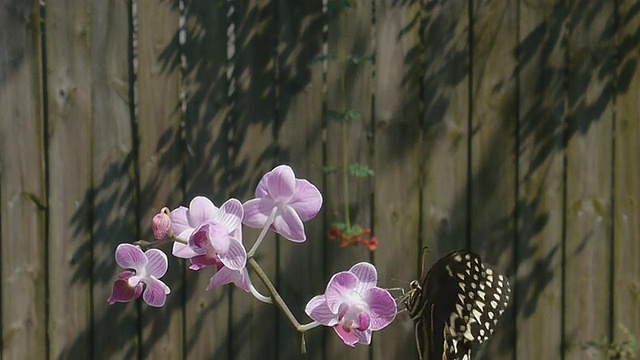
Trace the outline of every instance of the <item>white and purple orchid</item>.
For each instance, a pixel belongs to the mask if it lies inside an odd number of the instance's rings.
[[[179,242],[174,243],[172,252],[174,256],[191,260],[190,270],[199,270],[205,267],[216,266],[220,263],[231,270],[240,270],[245,267],[247,256],[246,251],[242,243],[241,223],[243,216],[243,206],[237,199],[229,199],[219,209],[206,197],[198,196],[193,199],[188,208],[181,206],[171,212],[171,221],[174,233],[180,239],[189,240],[187,245]]]
[[[234,270],[220,264],[216,273],[210,278],[210,283],[206,289],[207,291],[217,287],[232,283],[239,288],[247,292],[250,292],[252,286],[248,272],[246,268],[242,268],[241,270]]]
[[[312,319],[325,326],[331,326],[345,344],[353,347],[357,343],[370,345],[372,332],[380,330],[390,324],[395,318],[397,311],[397,305],[390,293],[384,289],[377,287],[377,273],[374,265],[364,262],[355,265],[348,271],[341,272],[334,275],[329,282],[324,294],[316,296],[310,300],[306,306],[305,311]]]
[[[293,170],[288,165],[280,165],[264,175],[259,183],[255,192],[255,198],[244,203],[244,215],[243,224],[253,228],[262,228],[267,226],[282,236],[293,242],[304,242],[306,238],[303,223],[315,217],[321,208],[323,200],[320,192],[313,184],[303,179],[296,179]]]
[[[149,305],[155,307],[161,307],[165,304],[167,295],[170,293],[170,288],[163,282],[159,279],[167,273],[168,265],[167,256],[161,251],[157,249],[151,249],[144,252],[137,246],[130,244],[119,244],[115,253],[115,259],[118,265],[123,268],[133,270],[131,271],[125,271],[119,274],[119,279],[114,282],[111,295],[107,301],[111,304],[118,302],[127,302],[139,298],[143,293],[143,300]],[[142,285],[145,284],[146,288]]]

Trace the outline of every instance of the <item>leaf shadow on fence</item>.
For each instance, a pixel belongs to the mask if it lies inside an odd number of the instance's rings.
[[[516,288],[517,307],[506,314],[501,326],[505,328],[494,350],[498,353],[514,352],[515,338],[511,334],[515,333],[515,319],[521,317],[525,321],[535,314],[541,294],[554,280],[557,284],[562,272],[562,243],[566,240],[560,236],[550,241],[552,246],[531,240],[548,226],[551,216],[563,216],[562,212],[550,212],[544,198],[547,184],[555,182],[549,173],[552,158],[562,157],[569,139],[576,136],[583,136],[593,124],[601,119],[607,107],[612,103],[616,92],[626,91],[631,74],[636,71],[638,58],[628,54],[639,44],[640,32],[620,39],[620,47],[616,49],[611,28],[605,28],[599,36],[600,42],[608,45],[582,64],[567,71],[567,63],[556,64],[547,62],[552,53],[564,50],[564,32],[568,13],[573,24],[590,21],[601,8],[587,1],[581,1],[571,9],[565,8],[563,3],[555,4],[549,16],[538,24],[530,33],[521,35],[522,39],[513,50],[513,56],[519,61],[511,77],[495,87],[495,95],[501,97],[501,112],[516,115],[515,107],[520,105],[518,127],[514,127],[516,117],[505,117],[505,124],[518,139],[513,148],[504,149],[504,139],[496,137],[485,143],[492,144],[482,159],[472,159],[479,164],[475,173],[468,174],[473,196],[481,206],[472,209],[470,223],[474,223],[474,215],[492,211],[501,169],[506,162],[527,155],[527,168],[520,168],[520,174],[512,174],[520,183],[520,195],[509,213],[491,221],[489,229],[483,229],[483,237],[467,232],[465,224],[443,221],[441,227],[435,231],[436,248],[447,249],[464,237],[491,262],[499,258],[507,248],[513,253],[513,246],[517,246],[517,264],[511,259],[507,272]],[[466,4],[430,2],[425,9],[423,50],[425,55],[423,86],[425,150],[423,159],[427,164],[433,149],[433,139],[446,133],[445,115],[451,108],[450,98],[456,87],[468,80],[469,55],[466,41],[464,46],[456,46],[456,27],[466,27],[463,36],[468,36],[467,18],[458,15],[467,11]],[[454,219],[465,219],[469,204],[469,188],[459,191],[449,216]],[[535,67],[539,74],[535,82],[520,85],[520,100],[515,89],[516,79],[526,67]],[[607,83],[595,99],[586,97],[587,86],[603,81]],[[523,198],[523,182],[533,175],[537,177],[537,188],[527,190],[529,194]],[[567,75],[574,79],[581,79],[570,98],[567,87]],[[616,27],[621,28],[639,11],[636,5],[629,14],[620,19]],[[623,60],[619,66],[617,91],[614,87],[615,70],[613,61],[616,54]],[[566,257],[578,256],[589,239],[581,239],[575,253],[566,253]],[[452,154],[460,147],[470,146],[462,139],[452,142]],[[405,59],[410,64],[423,54],[412,52]],[[478,119],[472,119],[471,137],[476,136]],[[408,73],[404,82],[407,87],[416,74]],[[425,177],[436,176],[431,169],[425,169]],[[578,119],[567,115],[575,113],[588,115]],[[476,86],[485,79],[475,76],[473,82]],[[396,159],[401,160],[404,154],[400,146]],[[566,115],[564,109],[568,97],[570,106]],[[485,352],[480,354],[481,358],[492,358]],[[424,240],[429,242],[428,228]],[[478,91],[475,87],[471,96],[477,95]],[[519,270],[526,263],[526,271]],[[573,9],[582,8],[582,13]]]
[[[181,54],[186,54],[187,66],[183,71],[186,100],[184,136],[175,129],[164,132],[158,141],[159,174],[180,170],[184,175],[183,203],[199,193],[219,200],[232,196],[247,200],[263,173],[277,160],[294,157],[288,149],[271,146],[246,156],[246,148],[252,146],[242,137],[257,127],[276,144],[281,124],[277,123],[289,110],[287,101],[277,101],[271,51],[268,58],[255,58],[277,41],[268,31],[254,33],[250,25],[257,21],[265,30],[278,26],[270,17],[277,11],[272,8],[234,8],[235,21],[227,18],[229,2],[187,1],[187,43],[180,45],[178,31],[158,60],[166,73],[180,71]],[[537,173],[544,178],[550,158],[564,152],[568,138],[583,135],[600,116],[615,94],[610,83],[595,101],[588,101],[580,92],[569,111],[591,114],[565,129],[564,118],[560,118],[566,97],[565,68],[545,63],[545,59],[560,47],[567,9],[558,4],[552,14],[521,41],[513,51],[520,61],[508,82],[513,82],[525,66],[537,66],[541,74],[534,91],[520,94],[534,97],[529,108],[521,109],[517,134],[518,142],[532,148],[505,148],[501,138],[491,138],[492,147],[479,162],[478,171],[469,175],[472,189],[486,205],[473,210],[479,212],[492,210],[491,198],[496,192],[497,168],[528,150],[532,159],[522,172],[525,178]],[[422,91],[423,117],[408,123],[410,136],[388,158],[400,160],[414,146],[424,146],[424,163],[428,163],[433,143],[419,144],[420,134],[427,140],[440,136],[455,88],[468,80],[469,57],[467,39],[441,36],[469,26],[454,5],[440,5],[430,2],[423,23],[414,20],[409,27],[422,26],[424,48],[412,50],[405,58],[409,70],[402,83],[412,94]],[[560,274],[561,238],[554,246],[541,250],[531,240],[548,225],[550,214],[542,199],[544,187],[533,190],[534,196],[516,200],[510,213],[493,220],[489,229],[484,230],[489,236],[476,242],[464,223],[444,223],[435,231],[439,248],[473,238],[473,247],[481,249],[488,260],[498,259],[504,250],[518,244],[518,264],[509,264],[508,275],[520,274],[519,265],[529,262],[531,270],[517,277],[517,306],[503,325],[514,330],[516,317],[529,318],[536,312],[540,294]],[[132,209],[130,174],[135,165],[132,155],[122,163],[116,163],[86,196],[71,225],[77,233],[94,233],[93,243],[73,254],[76,272],[71,285],[93,281],[93,287],[109,287],[115,276],[115,263],[106,259],[91,259],[90,254],[100,252],[111,253],[118,242],[133,240],[104,236],[131,232],[124,228],[136,226],[130,212],[125,220],[106,216],[111,209]],[[226,331],[204,341],[214,342],[213,357],[237,358],[240,345],[251,338],[252,352],[285,356],[289,350],[274,350],[273,337],[251,337],[250,324],[272,318],[271,310],[264,307],[244,308],[241,314],[233,314],[228,290],[218,289],[204,295],[209,299],[204,307],[197,310],[197,321],[186,321],[183,356],[190,357],[203,340],[198,336],[210,325],[211,313],[224,314]],[[319,54],[323,19],[313,15],[319,7],[290,2],[296,16],[313,18],[303,33],[288,40],[278,56],[284,59],[299,53],[296,59],[281,68],[278,86],[285,87],[288,95],[303,91],[310,80],[308,65]],[[168,322],[161,318],[138,313],[133,305],[111,309],[94,319],[93,326],[126,329],[142,315],[152,332],[141,343],[141,351],[127,332],[114,337],[113,347],[125,347],[131,356],[157,345],[156,339],[167,330]],[[186,283],[174,282],[168,312],[194,312],[188,305],[196,302],[202,279]],[[625,91],[629,84],[624,82],[637,70],[637,56],[627,56],[640,42],[638,33],[621,40],[619,91]],[[606,56],[592,58],[589,66],[578,70],[575,76],[585,78],[585,84],[598,80],[611,64]],[[452,218],[465,219],[469,202],[467,189],[462,189],[456,196],[450,212]],[[140,199],[152,198],[161,186],[162,178],[158,177],[140,185]],[[236,41],[235,57],[227,60],[227,30],[234,21]],[[69,355],[84,346],[94,329],[89,329],[68,346]],[[500,352],[513,351],[514,338],[503,335],[497,344]],[[574,21],[584,21],[597,9],[584,0],[579,4],[587,9]],[[278,269],[295,269],[298,259],[289,258],[276,265]],[[172,142],[183,144],[182,157],[178,158],[165,145]],[[505,84],[495,90],[506,97],[513,96]],[[292,299],[292,308],[304,307],[305,298]],[[178,11],[178,0],[158,0]],[[91,229],[84,227],[86,215],[95,214]],[[452,152],[469,144],[462,139],[453,143]],[[513,98],[504,100],[505,106],[515,106],[520,100]],[[310,143],[323,129],[306,134]],[[407,347],[412,346],[413,334],[406,334]],[[88,278],[85,272],[93,266],[93,279]],[[624,23],[634,18],[631,14],[619,20]],[[165,199],[168,205],[174,206],[175,197]],[[102,306],[102,299],[94,299],[94,307]],[[435,176],[430,169],[424,169],[426,176]],[[601,40],[611,42],[609,35],[603,34]],[[408,6],[403,2],[396,2],[393,6]],[[150,211],[137,204],[138,211]],[[433,11],[438,6],[445,7],[443,11]],[[412,30],[407,27],[398,37]],[[235,66],[229,76],[230,62]]]

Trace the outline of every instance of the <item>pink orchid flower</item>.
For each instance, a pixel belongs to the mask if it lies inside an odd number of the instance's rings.
[[[242,244],[241,221],[243,217],[243,206],[237,199],[230,199],[218,208],[206,197],[198,196],[193,199],[188,208],[181,206],[171,212],[171,221],[174,233],[178,238],[188,240],[188,244],[183,244],[179,242],[174,242],[172,253],[177,257],[191,260],[190,270],[198,270],[206,267],[217,266],[220,262],[226,267],[233,270],[240,270],[244,268],[247,258],[246,250]]]
[[[353,347],[357,343],[370,345],[372,332],[380,330],[390,324],[394,319],[397,312],[397,305],[389,292],[376,286],[377,280],[377,273],[374,266],[364,261],[355,265],[348,271],[341,272],[334,275],[329,282],[324,294],[316,296],[310,300],[306,306],[305,311],[312,319],[325,326],[331,326],[345,344]]]
[[[255,193],[256,198],[243,203],[244,215],[243,224],[253,228],[261,228],[268,226],[277,233],[294,242],[304,242],[306,238],[303,223],[315,217],[321,208],[323,200],[320,192],[313,184],[303,179],[296,179],[293,170],[288,165],[281,165],[264,175],[259,183]]]
[[[142,293],[144,301],[149,305],[155,307],[162,307],[166,301],[166,297],[170,292],[170,288],[163,282],[159,279],[167,273],[168,263],[167,256],[161,251],[157,249],[151,249],[144,252],[137,246],[130,244],[119,244],[115,253],[115,260],[122,268],[134,270],[132,271],[125,271],[119,274],[119,279],[114,282],[111,295],[107,301],[111,304],[118,302],[127,302],[139,298]],[[143,292],[143,285],[144,283],[146,287]]]

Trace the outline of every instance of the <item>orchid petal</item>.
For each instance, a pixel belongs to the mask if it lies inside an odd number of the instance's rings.
[[[158,249],[151,249],[144,252],[148,259],[148,264],[146,265],[147,275],[154,276],[157,278],[161,278],[166,274],[168,267],[168,261],[167,257],[165,253]]]
[[[139,285],[143,278],[140,276],[132,276],[127,279],[127,282],[130,287],[135,287]]]
[[[189,247],[188,245],[177,242],[174,242],[172,250],[172,254],[178,258],[189,259],[199,255],[199,254]]]
[[[250,292],[250,282],[247,270],[244,268],[241,270],[232,270],[226,267],[222,267],[218,272],[211,277],[209,285],[206,290],[210,290],[216,287],[222,286],[230,283],[234,283],[238,287],[242,289],[247,292]]]
[[[280,165],[265,175],[268,192],[271,198],[278,202],[286,203],[291,200],[295,193],[295,176],[293,170],[288,165]]]
[[[143,299],[149,306],[156,307],[163,307],[166,301],[166,296],[170,293],[170,289],[161,281],[153,277],[150,277],[145,280],[147,286],[145,290],[143,295]]]
[[[219,261],[217,258],[206,255],[197,255],[199,256],[192,257],[190,260],[191,264],[189,267],[190,270],[198,271],[204,268],[215,266],[217,267]]]
[[[274,230],[279,234],[291,241],[300,243],[306,241],[306,235],[304,231],[304,226],[302,221],[294,209],[288,206],[284,206],[280,215],[275,217],[273,225]]]
[[[352,331],[354,335],[358,338],[357,342],[361,344],[368,345],[371,343],[372,334],[372,330],[368,329],[363,331],[357,329],[353,329]]]
[[[353,274],[347,271],[336,273],[332,278],[331,278],[327,286],[325,293],[327,304],[332,313],[337,313],[341,304],[350,299],[354,290],[358,283],[357,277]]]
[[[244,213],[243,205],[239,200],[235,199],[230,199],[221,206],[219,214],[219,218],[217,220],[218,223],[227,227],[229,231],[233,231],[241,225]]]
[[[256,188],[255,195],[256,198],[264,198],[269,197],[269,195],[267,185],[267,183],[268,177],[266,176],[270,173],[266,173],[261,179],[258,184]]]
[[[115,253],[115,259],[117,264],[123,268],[128,269],[133,269],[139,272],[146,266],[148,260],[140,248],[140,247],[130,244],[124,243],[117,246]]]
[[[181,206],[171,211],[171,221],[174,234],[180,234],[188,230],[193,230],[193,227],[190,226],[187,216],[188,208]]]
[[[118,278],[121,279],[126,280],[131,277],[135,275],[135,272],[133,271],[124,271],[119,274],[118,273]]]
[[[208,226],[206,245],[209,253],[210,248],[214,249],[215,253],[219,254],[228,252],[230,235],[229,237],[229,230],[225,226],[217,224],[212,224]]]
[[[312,184],[308,181],[303,179],[296,179],[296,188],[294,196],[288,204],[290,206],[297,212],[303,222],[307,221],[315,217],[322,207],[323,199],[319,190]]]
[[[229,242],[227,251],[224,253],[218,253],[219,260],[225,266],[232,270],[240,270],[245,267],[247,259],[247,254],[245,249],[243,245],[237,240],[229,237]]]
[[[211,242],[210,233],[211,224],[206,224],[199,227],[192,235],[189,239],[189,247],[195,252],[200,255],[208,253],[213,252],[213,247]]]
[[[305,308],[305,313],[312,319],[325,326],[333,326],[337,324],[338,320],[337,315],[332,312],[327,305],[326,297],[323,295],[317,295],[310,300],[307,304]]]
[[[119,279],[114,282],[111,294],[108,300],[109,304],[113,304],[116,302],[128,302],[135,299],[141,295],[143,289],[143,285],[139,284],[133,288],[128,285],[127,279]]]
[[[275,202],[269,198],[256,198],[243,203],[244,215],[242,223],[249,227],[256,228],[263,228],[271,212],[276,206]]]
[[[189,209],[187,215],[188,220],[191,227],[195,228],[202,225],[206,222],[214,218],[217,214],[218,210],[212,202],[208,198],[201,196],[196,196],[190,203]]]
[[[397,306],[395,301],[388,291],[377,287],[373,287],[364,293],[364,300],[368,305],[371,318],[371,322],[370,329],[374,331],[380,330],[390,324],[395,318],[397,311]]]
[[[369,329],[371,321],[371,317],[365,312],[362,312],[357,315],[357,324],[356,329],[362,331]]]
[[[359,281],[356,291],[361,294],[364,294],[366,290],[370,289],[376,286],[377,282],[377,273],[376,269],[372,264],[365,262],[361,262],[351,267],[349,271],[357,277]]]
[[[178,233],[174,233],[177,238],[183,241],[188,241],[188,239],[192,236],[196,229],[194,228],[188,228],[183,231],[184,232]]]
[[[340,338],[345,344],[349,346],[354,347],[355,344],[358,343],[359,338],[355,335],[353,330],[349,329],[345,329],[342,325],[338,324],[333,327],[335,331]]]

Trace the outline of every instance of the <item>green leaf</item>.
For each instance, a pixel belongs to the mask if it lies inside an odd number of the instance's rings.
[[[345,122],[346,121],[348,121],[360,118],[361,117],[361,113],[359,111],[352,109],[347,109],[344,113]]]
[[[357,54],[351,54],[346,58],[349,60],[353,63],[357,65],[370,61],[372,62],[374,58],[373,55]]]
[[[363,231],[363,229],[361,226],[357,225],[353,224],[349,230],[350,231],[344,231],[345,235],[350,236],[359,233]]]
[[[340,122],[348,122],[352,120],[357,119],[361,117],[361,113],[356,110],[352,109],[348,109],[343,112],[341,112],[334,110],[328,110],[325,115],[325,119],[330,120],[336,120]]]
[[[374,171],[369,166],[361,164],[355,163],[351,164],[349,164],[348,169],[349,174],[355,177],[362,178],[373,177],[374,175]]]
[[[322,171],[326,174],[324,175],[329,175],[333,174],[337,172],[337,168],[334,166],[330,165],[322,167]]]
[[[344,233],[346,229],[346,224],[342,222],[335,222],[331,224],[331,226],[337,229],[341,232]]]
[[[325,119],[330,120],[344,121],[344,114],[335,110],[328,110],[325,115]]]

